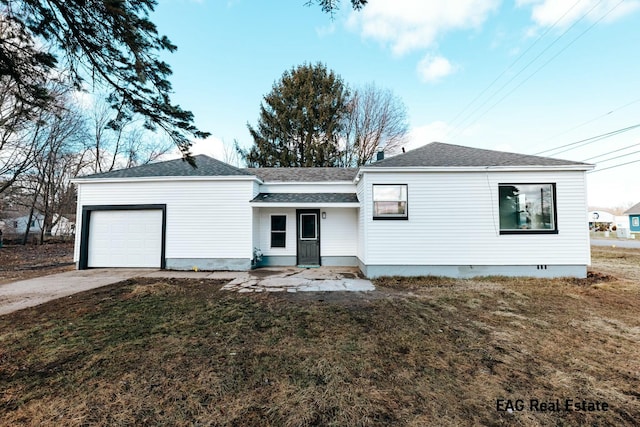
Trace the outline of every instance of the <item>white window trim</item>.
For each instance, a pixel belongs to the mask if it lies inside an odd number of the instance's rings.
[[[375,220],[408,220],[408,195],[409,193],[408,184],[402,183],[373,183],[371,188],[372,204],[372,218]],[[404,186],[406,189],[405,193],[406,195],[406,200],[375,200],[374,189],[377,186]],[[405,202],[405,214],[389,214],[375,215],[376,210],[375,208],[377,202]]]
[[[270,213],[269,216],[269,248],[279,250],[286,249],[287,245],[287,234],[289,223],[289,219],[288,214],[284,213]],[[272,228],[272,216],[285,216],[285,231],[276,230],[275,232]],[[285,242],[284,246],[272,246],[272,233],[283,233],[285,236]]]

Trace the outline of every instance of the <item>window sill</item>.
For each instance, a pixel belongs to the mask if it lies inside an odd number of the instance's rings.
[[[408,216],[381,216],[375,217],[374,215],[373,220],[408,220]]]
[[[558,230],[500,230],[500,235],[520,235],[541,234],[558,234]]]

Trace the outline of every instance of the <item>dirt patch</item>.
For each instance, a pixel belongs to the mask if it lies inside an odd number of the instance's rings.
[[[60,272],[74,270],[73,255],[73,243],[64,242],[66,243],[54,243],[39,245],[4,245],[0,250],[0,284],[8,283],[13,281],[27,279]]]

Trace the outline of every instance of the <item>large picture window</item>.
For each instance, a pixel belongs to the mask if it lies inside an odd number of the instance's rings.
[[[282,248],[286,247],[286,227],[287,219],[286,215],[271,215],[271,248]]]
[[[500,234],[529,233],[557,233],[557,226],[555,200],[555,184],[547,183],[540,184],[499,184],[499,206]]]
[[[394,184],[380,184],[378,185],[373,185],[373,219],[408,219],[407,192],[407,184],[398,185]]]

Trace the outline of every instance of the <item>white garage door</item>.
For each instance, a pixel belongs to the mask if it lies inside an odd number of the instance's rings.
[[[90,217],[88,247],[88,267],[161,267],[162,231],[162,210],[116,210],[114,211],[93,211]]]

